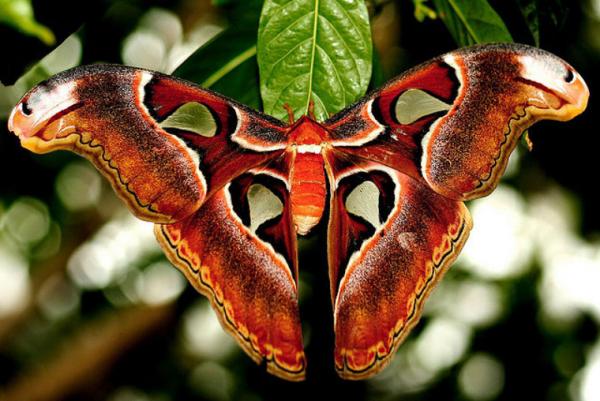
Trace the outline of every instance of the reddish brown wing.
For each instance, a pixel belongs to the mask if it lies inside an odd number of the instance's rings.
[[[136,216],[150,221],[164,223],[177,221],[198,209],[206,197],[236,176],[277,156],[285,146],[284,128],[280,122],[252,111],[233,101],[189,83],[154,72],[113,65],[83,66],[57,75],[31,90],[15,108],[9,121],[9,129],[20,137],[22,145],[35,152],[42,153],[59,149],[71,150],[89,159],[109,180],[117,193]]]
[[[285,181],[271,170],[261,169],[244,174],[225,186],[208,199],[201,209],[193,215],[177,223],[168,225],[156,225],[156,235],[171,262],[181,270],[198,291],[207,296],[217,312],[222,324],[237,340],[242,347],[257,363],[265,361],[269,372],[289,380],[303,380],[306,366],[298,311],[296,238],[293,230],[290,203]]]
[[[333,153],[330,159],[331,194],[328,255],[335,324],[335,367],[341,377],[349,379],[361,379],[374,375],[388,364],[396,349],[419,319],[424,300],[457,256],[466,240],[471,226],[469,214],[463,203],[443,197],[409,176],[376,163],[366,162]]]
[[[495,188],[504,170],[510,154],[524,130],[536,121],[543,119],[568,120],[585,110],[589,93],[583,80],[569,65],[554,55],[529,46],[504,44],[473,47],[449,53],[417,67],[396,78],[358,104],[335,116],[324,124],[330,131],[333,138],[332,144],[342,151],[384,164],[418,179],[438,193],[453,199],[466,200],[486,195]]]
[[[331,191],[328,250],[332,300],[334,305],[336,339],[335,366],[342,377],[353,379],[369,377],[384,367],[399,344],[417,321],[425,298],[461,250],[471,226],[469,215],[461,201],[486,195],[494,189],[523,130],[539,119],[567,120],[582,112],[586,105],[589,93],[581,77],[567,64],[551,54],[522,45],[486,45],[450,53],[410,70],[360,102],[323,123],[332,139],[326,154]]]
[[[289,167],[284,151],[287,144],[286,131],[281,122],[252,111],[233,101],[189,83],[157,73],[125,67],[104,65],[83,67],[58,75],[36,87],[23,98],[11,115],[8,127],[20,137],[22,145],[38,153],[67,148],[86,157],[109,179],[115,190],[137,216],[156,223],[156,235],[170,260],[184,273],[196,289],[208,297],[223,325],[236,339],[247,353],[257,362],[265,360],[268,371],[291,380],[301,380],[304,376],[305,363],[297,301],[297,264],[295,232],[291,220],[288,189]]]

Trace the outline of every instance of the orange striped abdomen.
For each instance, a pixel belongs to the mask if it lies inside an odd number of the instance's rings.
[[[295,158],[291,176],[291,203],[294,225],[298,234],[305,235],[319,222],[324,212],[326,196],[326,186],[324,166],[324,162],[320,153],[297,153]]]

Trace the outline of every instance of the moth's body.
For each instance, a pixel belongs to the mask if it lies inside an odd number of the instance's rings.
[[[565,62],[547,52],[521,45],[489,45],[451,52],[412,69],[326,121],[317,123],[306,116],[289,125],[187,82],[145,70],[114,66],[87,66],[60,74],[30,91],[12,111],[8,128],[19,136],[23,146],[40,153],[58,149],[70,149],[92,160],[136,216],[156,223],[155,233],[169,260],[181,270],[197,290],[209,298],[222,323],[254,361],[266,361],[268,371],[290,380],[302,380],[306,367],[297,299],[298,272],[296,234],[306,234],[327,215],[329,276],[336,331],[335,368],[342,377],[352,379],[367,378],[382,369],[419,318],[424,299],[458,255],[467,238],[472,223],[463,201],[487,195],[494,189],[523,130],[540,119],[568,120],[585,110],[589,93],[583,79]]]
[[[290,194],[291,208],[296,232],[301,235],[307,234],[322,218],[326,203],[327,187],[323,154],[326,150],[328,135],[326,130],[319,124],[308,117],[302,116],[290,129],[288,134],[289,144],[286,150],[292,162],[290,170]]]

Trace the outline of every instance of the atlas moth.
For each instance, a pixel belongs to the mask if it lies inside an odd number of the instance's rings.
[[[210,302],[224,327],[255,362],[265,362],[268,372],[289,380],[303,380],[306,368],[298,303],[298,266],[297,235],[306,235],[319,223],[327,224],[327,250],[335,335],[334,365],[341,378],[366,379],[384,368],[419,318],[424,301],[463,248],[472,224],[464,201],[485,196],[494,190],[523,131],[540,119],[567,121],[585,110],[589,94],[583,79],[571,66],[550,53],[523,45],[498,44],[470,47],[442,55],[405,72],[326,121],[317,121],[309,115],[287,124],[192,83],[155,72],[115,65],[82,66],[59,74],[31,89],[13,110],[8,125],[24,147],[38,154],[65,148],[88,158],[104,175],[134,215],[155,224],[155,234],[167,257]]]

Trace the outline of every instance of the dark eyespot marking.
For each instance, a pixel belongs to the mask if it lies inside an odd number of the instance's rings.
[[[571,68],[567,68],[567,71],[563,78],[564,78],[565,82],[570,83],[574,82],[575,79],[575,75]]]
[[[28,116],[32,114],[32,111],[27,102],[28,101],[23,101],[21,104],[21,108],[24,115]]]

